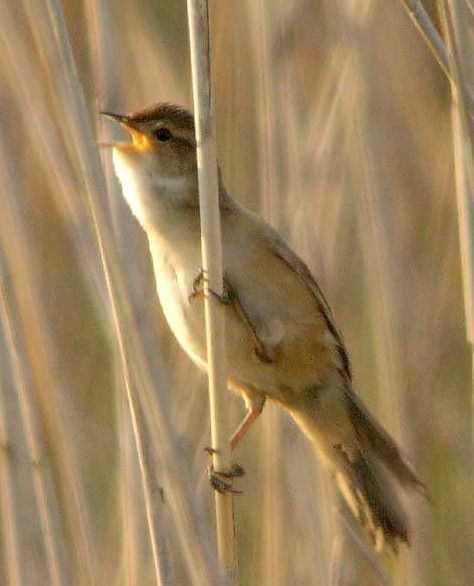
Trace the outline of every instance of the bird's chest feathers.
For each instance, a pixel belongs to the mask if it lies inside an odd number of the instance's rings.
[[[181,346],[203,367],[206,353],[203,300],[202,298],[189,299],[193,289],[193,282],[199,271],[199,262],[190,260],[187,264],[174,263],[164,255],[156,255],[156,249],[152,255],[155,270],[157,290],[164,313],[170,327]]]
[[[114,148],[113,155],[113,161],[116,174],[121,184],[123,195],[133,214],[147,232],[147,226],[160,215],[162,208],[179,205],[187,200],[191,189],[195,183],[194,177],[190,175],[170,176],[158,172],[146,159],[139,164],[130,155]]]
[[[113,161],[116,174],[121,184],[123,194],[125,199],[133,214],[138,220],[143,227],[149,215],[152,202],[151,200],[153,192],[152,187],[152,182],[150,174],[145,166],[137,165],[130,161],[126,154],[115,148],[113,154]]]

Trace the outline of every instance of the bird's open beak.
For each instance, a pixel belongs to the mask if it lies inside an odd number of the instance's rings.
[[[114,113],[109,111],[101,111],[100,114],[105,116],[113,120],[114,121],[119,123],[127,129],[131,129],[131,125],[130,125],[128,116],[123,114]]]
[[[101,111],[100,114],[105,116],[118,123],[126,130],[130,133],[133,141],[133,145],[141,149],[148,149],[150,145],[150,142],[146,135],[141,132],[131,121],[129,116],[108,111]]]

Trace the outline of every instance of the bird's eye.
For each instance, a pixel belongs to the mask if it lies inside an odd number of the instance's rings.
[[[154,131],[153,134],[156,139],[161,142],[165,142],[169,141],[172,137],[172,133],[171,132],[168,128],[164,127],[160,127]]]

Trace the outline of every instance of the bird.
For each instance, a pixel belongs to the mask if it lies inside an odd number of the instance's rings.
[[[397,553],[399,544],[410,544],[411,528],[399,495],[400,489],[412,489],[425,493],[424,486],[394,440],[369,411],[353,387],[352,371],[345,342],[326,298],[307,266],[264,219],[241,206],[227,191],[219,170],[219,209],[221,222],[224,292],[221,299],[224,306],[227,355],[228,388],[244,398],[247,413],[230,439],[232,450],[238,445],[262,411],[267,398],[283,407],[314,445],[319,456],[333,475],[343,497],[377,551],[388,548]],[[172,103],[156,103],[137,112],[122,114],[107,111],[101,113],[123,126],[133,141],[112,143],[113,165],[125,199],[132,213],[147,235],[158,295],[166,320],[183,350],[203,371],[207,368],[204,304],[199,292],[202,281],[198,176],[194,119],[190,111]]]

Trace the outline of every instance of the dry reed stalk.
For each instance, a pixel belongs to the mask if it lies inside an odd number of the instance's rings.
[[[284,187],[284,194],[281,198],[279,217],[280,228],[286,228],[290,241],[297,251],[308,264],[313,274],[317,275],[322,268],[320,264],[314,261],[315,255],[322,256],[319,251],[321,247],[318,237],[314,237],[315,227],[304,211],[294,215],[294,209],[304,210],[308,203],[305,196],[308,191],[308,185],[304,170],[306,159],[314,150],[313,145],[303,144],[301,128],[306,106],[301,103],[301,97],[298,87],[298,77],[294,69],[284,56],[287,50],[285,44],[281,43],[282,61],[276,77],[276,84],[280,91],[277,101],[278,118],[280,122],[279,132],[285,152],[282,163],[283,168],[282,183]],[[305,482],[299,493],[301,522],[312,539],[310,543],[304,545],[306,552],[302,559],[315,547],[315,553],[312,568],[303,575],[302,580],[310,580],[314,576],[323,583],[331,583],[331,553],[334,548],[334,543],[340,534],[340,523],[334,506],[335,492],[327,470],[314,452],[314,447],[307,442],[306,438],[298,436],[301,452],[299,456],[303,467],[308,460],[311,464],[305,476]],[[280,35],[284,25],[283,21],[278,24],[275,33]],[[286,569],[287,580],[291,579],[291,573]],[[291,551],[290,558],[286,560],[286,566],[291,562]]]
[[[53,374],[49,344],[42,320],[38,308],[39,303],[38,292],[27,275],[30,271],[31,264],[24,264],[24,251],[20,252],[14,243],[20,236],[17,223],[13,231],[4,229],[6,224],[2,221],[2,233],[8,243],[5,255],[10,268],[14,267],[15,275],[14,292],[23,329],[23,337],[29,361],[31,365],[36,400],[40,406],[44,420],[44,429],[55,456],[56,467],[65,505],[65,511],[77,557],[80,561],[78,568],[78,574],[84,573],[93,583],[92,554],[89,550],[92,544],[88,515],[82,488],[74,462],[78,460],[74,452],[73,445],[66,431],[58,408],[62,403],[56,384],[56,378]]]
[[[465,0],[466,2],[466,4],[471,14],[471,16],[474,16],[474,0]]]
[[[185,558],[189,562],[190,574],[196,576],[196,583],[208,583],[210,574],[207,568],[206,555],[203,546],[197,539],[195,532],[195,523],[193,520],[196,516],[189,507],[188,499],[183,488],[184,485],[182,481],[180,488],[172,492],[178,507],[184,505],[184,509],[180,515],[181,523],[177,523],[178,532],[182,535],[187,535],[185,541],[189,544],[194,544],[194,545],[184,549]],[[76,126],[80,141],[79,147],[75,141],[75,148],[79,148],[79,158],[89,171],[90,165],[92,141],[84,140],[84,134],[88,135],[84,127],[87,127],[88,121],[82,119],[83,125]],[[72,88],[67,86],[67,78],[61,78],[61,82],[58,87],[59,91],[56,93],[65,98],[64,91],[67,93]],[[166,417],[160,416],[160,432],[164,432],[167,437],[170,438],[169,427]],[[160,441],[161,445],[167,445],[171,456],[173,455],[172,442],[169,438],[166,442]],[[173,483],[176,483],[180,476],[179,472],[174,472],[169,475],[173,479]],[[90,259],[87,254],[84,258],[88,261],[84,263],[84,267],[90,270]],[[78,95],[74,90],[75,85],[73,83],[72,87],[73,91],[68,94],[75,100]],[[148,394],[150,397],[153,393],[151,381],[148,379]],[[48,160],[51,170],[55,169],[56,160]],[[87,182],[89,193],[91,188],[90,173],[88,175],[89,182]],[[65,120],[66,127],[71,122],[68,115]],[[62,69],[68,74],[71,73],[71,70],[66,67]],[[81,223],[81,214],[78,218],[74,217],[75,220],[79,220],[79,226]],[[78,159],[77,154],[73,153],[75,162]],[[68,114],[70,115],[74,114],[74,110],[69,110]],[[156,412],[152,409],[149,411],[155,413],[155,424],[156,422]],[[47,19],[40,19],[39,22],[47,22]],[[74,133],[74,125],[72,125],[72,132],[69,136]],[[40,36],[39,41],[41,45],[43,39]],[[74,535],[80,535],[80,532],[74,532]],[[50,52],[54,53],[56,60],[57,56],[50,48]],[[84,243],[84,239],[80,239],[80,242]],[[142,371],[146,371],[146,368],[141,368]],[[134,349],[137,345],[135,339]],[[38,19],[34,22],[38,25]],[[41,9],[43,6],[35,7]],[[54,73],[52,76],[54,83]],[[93,273],[92,277],[97,277]],[[52,35],[48,38],[51,38],[55,35]],[[33,100],[28,103],[34,103]],[[46,152],[52,152],[47,149]],[[86,274],[90,271],[87,269]],[[57,446],[61,445],[60,441]],[[3,28],[2,32],[6,32]],[[64,81],[64,85],[60,84]],[[23,76],[22,81],[25,81]],[[168,464],[171,462],[168,459]]]
[[[16,25],[14,12],[6,1],[2,6],[3,15],[8,23],[9,27],[0,27],[0,40],[3,54],[8,61],[8,67],[4,69],[9,89],[16,103],[21,105],[19,111],[25,126],[34,138],[30,145],[44,168],[49,170],[46,178],[51,186],[51,193],[55,200],[57,209],[67,222],[69,232],[77,250],[86,252],[78,255],[82,270],[89,280],[95,284],[102,298],[104,294],[100,289],[102,282],[100,263],[95,245],[90,236],[91,227],[82,198],[77,197],[78,181],[74,173],[73,164],[65,152],[61,137],[54,125],[55,111],[48,108],[44,89],[37,74],[38,66],[31,57],[32,49],[22,42],[21,29]]]
[[[1,379],[0,387],[0,515],[2,520],[3,552],[3,562],[0,577],[12,586],[20,586],[24,581],[22,574],[21,559],[19,547],[19,529],[14,495],[15,489],[11,438],[8,421],[11,425],[16,423],[11,409],[7,410],[6,384]],[[0,263],[0,290],[3,291],[3,282],[5,278],[2,261]],[[6,349],[3,338],[0,343],[2,355]]]
[[[161,579],[158,555],[159,550],[150,482],[150,471],[146,470],[146,449],[141,438],[137,413],[138,405],[136,392],[131,382],[129,368],[133,369],[137,378],[140,392],[144,394],[148,402],[152,402],[153,384],[144,360],[143,350],[136,350],[141,347],[130,321],[130,304],[123,286],[126,281],[122,276],[116,250],[111,239],[101,202],[101,194],[105,194],[106,190],[88,117],[83,93],[77,74],[60,6],[55,0],[45,2],[35,2],[32,26],[37,33],[39,46],[47,48],[46,52],[50,60],[46,64],[58,96],[58,103],[69,142],[73,149],[85,186],[86,202],[93,225],[105,279],[114,328],[119,346],[120,357],[134,431],[134,437],[139,458],[150,538],[154,555],[155,578],[158,583]],[[163,412],[151,405],[147,413],[157,426],[168,480],[173,486],[170,494],[175,504],[179,520],[177,528],[186,544],[182,551],[194,584],[213,583],[213,573],[204,545],[197,540],[194,520],[196,516],[192,509],[179,471],[169,423]],[[124,327],[128,332],[127,346],[130,352],[125,351]],[[133,359],[128,359],[130,353]]]
[[[458,221],[458,229],[461,257],[466,334],[467,342],[470,347],[471,357],[472,400],[474,406],[474,156],[467,90],[467,83],[472,83],[472,79],[466,79],[471,65],[469,62],[472,57],[472,45],[467,34],[466,25],[467,15],[462,6],[451,0],[441,0],[439,4],[446,39],[449,52],[449,62],[452,76],[451,89],[451,114]]]
[[[371,52],[367,58],[375,67],[364,80],[370,92],[370,121],[378,139],[375,156],[381,165],[382,185],[390,184],[391,241],[400,277],[396,291],[405,304],[398,323],[402,354],[402,381],[410,398],[412,434],[417,438],[416,452],[433,496],[433,511],[421,528],[414,522],[415,538],[425,550],[410,555],[410,563],[421,569],[423,579],[410,582],[470,583],[469,512],[470,405],[458,261],[459,253],[454,205],[451,128],[445,116],[445,85],[439,86],[438,65],[420,41],[403,8],[394,2],[362,11],[372,17],[364,33]],[[284,66],[290,68],[293,91],[299,94],[299,114],[290,111],[295,102],[281,76],[275,85],[276,100],[269,100],[274,114],[277,171],[272,203],[285,234],[314,269],[332,302],[353,358],[357,389],[375,389],[368,321],[370,306],[362,300],[360,240],[355,217],[362,180],[355,180],[343,141],[353,129],[353,120],[343,121],[337,101],[351,102],[351,79],[345,81],[341,60],[352,37],[339,32],[340,4],[325,0],[276,1],[265,4],[271,19],[281,20],[284,30],[270,39],[272,54],[272,77]],[[19,143],[10,166],[29,170],[26,219],[33,208],[35,226],[25,225],[28,236],[44,223],[52,199],[60,218],[64,250],[48,260],[35,256],[63,307],[76,309],[77,299],[61,300],[62,282],[49,272],[52,264],[66,259],[86,277],[89,301],[103,314],[108,301],[93,235],[84,203],[81,170],[66,122],[47,91],[57,92],[55,81],[49,83],[26,26],[29,10],[19,10],[14,0],[0,1],[0,64],[7,129]],[[212,544],[208,484],[202,472],[206,417],[198,372],[181,356],[161,325],[160,310],[154,311],[154,293],[145,255],[132,259],[142,243],[131,221],[118,224],[115,241],[125,242],[129,253],[120,257],[130,292],[135,293],[135,278],[140,269],[149,281],[149,301],[141,308],[134,297],[126,330],[133,370],[141,370],[139,353],[144,350],[146,372],[139,396],[152,409],[147,414],[154,450],[168,451],[158,428],[164,412],[175,450],[171,458],[179,457],[179,446],[188,457],[179,463],[160,461],[173,522],[169,524],[178,583],[193,583],[180,552],[186,531],[185,508],[166,477],[176,472],[187,489],[183,497],[199,504],[205,518],[204,531],[199,516],[187,525],[196,538]],[[359,555],[353,567],[346,560],[344,545],[322,526],[321,497],[305,444],[287,419],[281,419],[278,505],[282,512],[281,534],[266,545],[262,527],[280,524],[264,511],[256,519],[254,502],[261,493],[264,507],[269,487],[261,483],[264,471],[250,475],[245,495],[237,500],[241,578],[250,584],[274,554],[283,571],[299,583],[328,583],[326,552],[333,550],[334,578],[343,582],[357,579],[365,562]],[[112,37],[120,77],[109,95],[111,108],[121,103],[139,107],[157,98],[190,104],[189,95],[179,89],[187,78],[186,37],[183,4],[172,0],[135,0],[114,4],[106,35]],[[216,22],[217,109],[234,122],[221,152],[225,175],[235,196],[257,209],[258,130],[256,88],[260,67],[247,23],[258,4],[219,1],[220,20]],[[68,417],[73,439],[86,450],[80,461],[90,506],[105,497],[106,505],[93,519],[93,537],[100,556],[99,572],[121,584],[128,576],[118,570],[120,509],[114,501],[115,482],[123,482],[115,458],[106,464],[114,478],[113,488],[103,490],[88,459],[117,443],[112,436],[84,438],[81,431],[92,404],[75,386],[62,389],[62,400],[70,397],[76,408]],[[127,473],[136,477],[130,488],[130,521],[137,526],[128,546],[138,548],[136,583],[154,580],[133,436],[124,430],[120,439],[129,448]],[[88,55],[96,33],[86,33],[83,7],[74,0],[62,0],[90,105],[95,109],[96,82],[102,75]],[[255,449],[271,414],[267,411],[242,447],[249,469],[266,468],[271,451]],[[297,153],[303,168],[303,192],[296,198],[297,186],[286,175],[288,124],[297,124]],[[142,321],[159,326],[162,360],[153,359],[154,343],[142,335]],[[19,540],[40,530],[36,513],[27,526],[24,511],[17,508]],[[82,346],[81,378],[97,365],[88,345]],[[45,574],[39,567],[20,565],[23,579]],[[97,398],[99,410],[110,406],[113,388]],[[60,364],[69,373],[67,348],[57,347]],[[84,321],[85,331],[93,324],[95,336],[104,334],[96,318]],[[172,387],[154,376],[158,369],[171,373]],[[373,572],[357,582],[372,586],[380,583]],[[40,253],[53,239],[43,231],[38,246]],[[105,211],[115,228],[113,194]],[[166,393],[170,410],[155,414]],[[128,327],[138,328],[139,346],[129,335]],[[371,407],[384,409],[373,394],[369,396]],[[24,437],[18,453],[24,471]],[[106,539],[101,538],[106,520],[111,520]],[[8,421],[15,442],[17,423]],[[70,236],[75,246],[74,259],[70,257]],[[32,485],[25,497],[32,501]],[[17,461],[12,462],[16,482]]]
[[[356,209],[357,226],[362,255],[371,341],[371,353],[373,359],[377,389],[376,396],[386,421],[390,420],[390,429],[399,442],[406,427],[399,424],[407,417],[400,391],[403,387],[402,366],[397,326],[398,322],[399,301],[393,284],[399,280],[397,267],[390,237],[392,230],[387,206],[382,195],[389,192],[391,186],[386,183],[382,165],[378,158],[377,139],[370,114],[370,95],[371,63],[369,47],[364,27],[370,27],[370,21],[356,10],[348,10],[346,24],[352,43],[347,57],[351,60],[352,65],[345,97],[345,120],[348,139],[346,144],[351,176],[351,196],[357,196]],[[360,539],[355,539],[355,532],[347,532],[357,550],[371,565],[377,577],[385,574],[381,561],[374,556],[368,557]],[[394,572],[401,572],[404,581],[410,581],[406,574],[407,569],[402,561],[396,567]],[[367,15],[372,0],[368,0],[365,5]]]
[[[210,291],[223,296],[223,275],[218,183],[217,152],[213,114],[213,97],[209,32],[209,9],[207,0],[187,0],[196,132],[198,174],[200,198],[201,242],[203,269],[204,275],[205,311],[211,430],[214,468],[216,472],[229,470],[231,466],[229,436],[227,382],[224,307]],[[227,584],[234,584],[238,582],[233,511],[233,497],[230,492],[222,493],[215,491],[215,498],[218,552],[220,568]]]
[[[52,511],[51,497],[47,485],[45,462],[38,429],[40,425],[37,415],[34,411],[32,398],[29,394],[24,376],[13,328],[9,305],[4,287],[0,284],[0,312],[6,341],[10,356],[11,366],[15,381],[15,389],[18,396],[21,418],[24,429],[30,461],[35,498],[41,526],[42,539],[46,556],[49,579],[49,583],[53,586],[60,586],[62,582],[61,562],[59,556],[59,539],[52,522],[54,515]]]
[[[302,108],[302,113],[310,126],[308,134],[302,144],[299,138],[289,143],[289,153],[297,152],[302,160],[300,164],[302,181],[300,188],[302,211],[300,221],[305,228],[298,236],[297,226],[293,227],[295,240],[302,249],[310,267],[325,291],[330,286],[336,290],[340,275],[339,270],[340,227],[344,221],[343,208],[347,205],[342,196],[335,197],[327,170],[338,135],[341,131],[341,104],[347,97],[350,60],[346,55],[334,55],[327,71],[322,71],[317,97],[308,109],[306,105]],[[316,511],[319,523],[319,532],[317,536],[320,580],[332,584],[342,584],[348,572],[353,572],[353,562],[347,552],[347,537],[345,511],[337,504],[341,499],[327,469],[316,462],[315,486],[318,503]],[[314,203],[309,207],[304,196],[309,184]],[[297,93],[293,88],[293,101],[297,103]],[[311,174],[306,171],[309,161],[311,165]],[[328,292],[330,300],[332,295]]]
[[[360,536],[349,521],[342,514],[341,518],[346,530],[351,536],[353,541],[357,543],[360,552],[370,565],[379,581],[381,586],[391,586],[392,583],[389,578],[372,547],[365,542],[363,542]],[[332,584],[341,584],[341,580],[337,581],[333,581]]]
[[[111,32],[113,25],[113,17],[111,9],[107,2],[89,0],[86,5],[89,37],[92,41],[91,52],[93,75],[98,94],[98,101],[101,105],[100,110],[104,109],[107,102],[107,96],[114,96],[116,92],[118,69],[116,65],[114,41],[115,37]],[[162,584],[169,584],[171,580],[171,571],[167,546],[168,525],[165,521],[167,517],[163,490],[158,484],[155,471],[160,469],[146,439],[147,427],[138,402],[137,407],[139,428],[145,461],[144,468],[148,471],[153,520],[148,522],[155,532],[152,542],[152,550],[156,568],[156,557],[159,561],[160,580]],[[105,166],[107,183],[114,228],[114,232],[123,237],[119,240],[122,245],[121,256],[129,267],[134,267],[134,260],[129,254],[131,239],[125,232],[125,227],[119,212],[120,198],[109,158]],[[126,552],[126,558],[131,562],[131,567],[138,571],[138,553],[140,548],[138,541],[137,522],[129,519],[132,512],[129,502],[123,510],[128,519],[125,523],[135,528],[130,537],[124,534],[123,544],[129,542],[131,552]],[[136,270],[132,276],[133,288],[127,288],[134,307],[141,307],[146,303],[147,293],[142,274]],[[121,450],[127,450],[127,457],[123,458],[121,470],[125,473],[124,480],[132,480],[133,459],[127,448],[120,442]],[[155,343],[146,345],[153,348],[153,363],[159,362]],[[124,428],[125,423],[119,419],[119,430]],[[106,134],[106,143],[109,138]],[[136,235],[136,226],[133,227]],[[121,401],[117,395],[117,401]]]
[[[12,586],[21,586],[24,582],[22,578],[18,540],[18,525],[15,517],[14,496],[14,491],[11,467],[11,455],[9,452],[10,445],[3,415],[5,404],[2,397],[0,396],[0,471],[2,479],[0,486],[0,512],[2,520],[3,550],[3,554],[2,571],[0,577],[6,580],[6,582]],[[4,392],[4,386],[0,385],[0,394],[1,396]]]
[[[441,36],[429,16],[421,0],[399,0],[405,9],[407,13],[441,68],[447,77],[451,82],[455,82],[452,69],[449,62],[449,56]],[[466,104],[469,110],[470,115],[474,116],[474,94],[472,89],[465,88],[467,101]]]
[[[44,319],[45,313],[40,292],[35,268],[39,263],[35,255],[15,198],[12,194],[17,192],[10,187],[8,196],[4,198],[2,205],[4,212],[1,217],[0,236],[3,247],[5,260],[10,271],[16,277],[11,281],[18,314],[18,319],[23,331],[22,338],[31,371],[35,399],[41,412],[43,423],[42,428],[51,446],[61,486],[61,490],[71,537],[74,545],[80,568],[78,573],[92,582],[94,559],[92,552],[92,538],[89,525],[88,513],[81,483],[74,463],[77,459],[72,442],[63,422],[64,404],[61,398],[57,376],[54,372],[55,358],[51,342],[52,338]],[[9,184],[5,166],[3,185]],[[43,524],[47,527],[49,519],[43,518]],[[22,408],[27,409],[28,405],[25,401]]]
[[[91,149],[94,142],[88,121],[81,87],[78,80],[60,5],[54,0],[41,3],[32,0],[28,3],[35,17],[29,19],[33,30],[37,37],[37,43],[46,50],[51,77],[57,76],[60,80],[57,85],[59,105],[62,111],[68,110],[68,115],[65,116],[70,134],[79,145],[79,151],[82,156],[79,161],[86,185],[89,207],[95,229],[111,306],[112,319],[115,327],[121,360],[123,381],[127,394],[139,461],[154,564],[156,584],[162,585],[160,563],[158,552],[156,521],[153,512],[153,503],[149,478],[150,474],[146,467],[145,458],[145,450],[141,437],[141,432],[137,415],[137,398],[131,382],[125,350],[125,344],[122,333],[108,265],[106,259],[104,244],[99,226],[98,215],[93,196],[94,189],[101,189],[106,192],[105,184],[102,177],[98,157],[87,157],[87,152]],[[74,103],[76,108],[69,108]]]
[[[430,50],[441,68],[449,79],[451,76],[448,59],[448,54],[442,38],[432,21],[421,0],[399,0]]]
[[[119,451],[119,459],[117,483],[119,487],[117,503],[119,507],[121,534],[118,571],[115,577],[115,582],[131,585],[139,584],[146,574],[140,562],[142,525],[141,502],[139,498],[140,484],[136,477],[141,478],[137,462],[136,446],[130,416],[130,408],[127,397],[123,394],[120,372],[116,365],[115,372],[114,396],[117,413],[115,425]],[[105,2],[88,0],[85,7],[88,36],[91,42],[89,49],[92,65],[92,76],[96,90],[98,110],[105,110],[109,97],[116,94],[117,66],[114,52],[116,35],[111,33],[114,23],[111,7]],[[119,196],[110,159],[106,158],[103,162],[108,189],[107,190],[114,232],[120,235],[120,229],[117,223],[117,207]],[[100,135],[105,143],[112,142],[111,132],[102,117],[98,121]],[[156,577],[156,552],[152,545],[151,549],[154,572]],[[160,523],[157,538],[163,534],[164,528]],[[160,581],[165,583],[160,570]],[[119,349],[115,348],[114,353],[118,354]],[[161,571],[162,564],[159,558]]]
[[[358,215],[359,233],[364,261],[364,276],[370,321],[371,346],[377,387],[376,396],[385,420],[391,422],[389,427],[399,442],[403,434],[403,427],[399,423],[404,420],[404,410],[400,390],[403,386],[399,348],[396,333],[398,301],[391,285],[393,279],[397,283],[396,271],[389,239],[389,221],[381,196],[386,190],[376,162],[376,151],[368,122],[367,106],[362,95],[356,98],[356,112],[352,111],[350,115],[354,131],[354,139],[350,148],[352,152],[353,178],[362,182],[359,187],[361,198],[358,202]],[[367,558],[364,549],[360,547],[360,541],[352,539],[358,549],[374,568],[377,575],[383,575],[384,571],[376,557]],[[360,85],[355,91],[364,91]],[[354,84],[361,83],[359,78]],[[353,539],[355,533],[349,533]]]
[[[258,166],[259,172],[259,193],[262,215],[278,229],[278,217],[277,208],[276,187],[277,164],[275,154],[275,122],[277,114],[274,107],[275,102],[274,87],[274,68],[271,58],[270,14],[268,4],[261,0],[257,3],[250,3],[249,10],[253,17],[253,32],[255,48],[257,56],[257,77],[259,81],[257,92],[259,152]],[[281,446],[281,422],[276,407],[268,404],[262,423],[263,427],[263,442],[260,452],[262,462],[262,484],[265,488],[261,510],[263,529],[263,538],[261,542],[260,568],[255,568],[259,581],[262,585],[277,586],[287,584],[286,566],[281,558],[282,544],[282,525],[283,513],[281,484],[282,486],[281,464],[283,456]]]
[[[136,456],[133,444],[133,432],[131,428],[128,403],[117,385],[117,403],[118,407],[117,422],[117,433],[119,441],[119,449],[120,457],[119,466],[120,492],[119,496],[122,534],[121,539],[120,578],[116,582],[131,585],[140,583],[141,573],[139,564],[140,532],[141,527],[136,509],[139,502],[137,479],[137,467]]]

